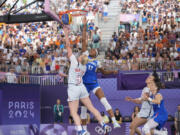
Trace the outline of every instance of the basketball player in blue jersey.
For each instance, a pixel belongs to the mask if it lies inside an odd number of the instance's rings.
[[[132,121],[130,125],[130,135],[136,135],[134,134],[141,135],[141,133],[139,129],[137,128],[143,125],[147,122],[148,118],[149,118],[153,115],[153,111],[152,104],[149,103],[151,102],[145,101],[142,99],[145,94],[151,95],[151,92],[149,87],[154,80],[154,76],[152,75],[151,75],[147,77],[146,82],[147,86],[144,88],[143,89],[140,97],[134,99],[130,97],[126,97],[126,101],[132,102],[137,104],[141,104],[141,108],[138,114],[137,115]]]
[[[95,94],[103,105],[110,116],[112,120],[115,129],[116,128],[121,126],[117,123],[117,122],[115,118],[114,113],[111,106],[107,100],[105,96],[103,91],[99,85],[97,80],[97,76],[96,72],[99,71],[103,74],[117,74],[117,71],[107,71],[102,68],[100,62],[95,59],[97,55],[98,55],[96,50],[92,48],[89,54],[86,48],[86,45],[84,37],[86,37],[86,19],[84,19],[83,37],[84,41],[83,39],[84,42],[82,46],[83,47],[82,51],[89,57],[89,61],[86,65],[86,71],[83,77],[83,82],[86,88],[89,93],[92,92]],[[87,110],[83,105],[81,108],[81,114],[82,124],[85,125],[86,125],[87,111]],[[84,126],[85,129],[88,127]]]
[[[140,111],[132,122],[130,126],[130,135],[135,135],[135,133],[139,135],[141,135],[141,133],[138,128],[139,127],[145,124],[148,120],[148,119],[152,117],[154,113],[152,104],[148,101],[143,99],[144,96],[149,95],[147,96],[152,96],[152,93],[150,89],[152,84],[153,83],[157,81],[158,83],[160,80],[158,75],[155,70],[152,75],[148,76],[148,78],[146,80],[147,87],[144,88],[142,92],[141,97],[139,98],[134,99],[130,97],[126,97],[126,100],[137,104],[142,104],[141,107]]]
[[[159,91],[161,87],[161,82],[159,81],[155,81],[155,82],[151,84],[150,89],[152,93],[152,98],[146,95],[144,98],[144,100],[146,100],[152,103],[153,105],[154,114],[151,119],[150,118],[146,124],[145,124],[143,128],[143,133],[144,131],[145,135],[168,135],[167,130],[161,130],[164,126],[166,122],[168,119],[168,114],[166,110],[164,105],[164,101],[163,97],[159,92]]]

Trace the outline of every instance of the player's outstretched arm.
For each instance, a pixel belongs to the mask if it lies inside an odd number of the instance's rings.
[[[126,97],[125,100],[131,102],[138,104],[141,104],[142,102],[143,101],[139,98],[136,98],[134,99],[130,97]]]
[[[108,70],[110,71],[103,69],[105,68],[98,68],[98,71],[105,75],[113,74],[117,74],[118,72],[119,71],[112,70]]]
[[[63,28],[65,35],[65,39],[67,52],[68,54],[68,58],[70,58],[72,54],[72,50],[70,46],[69,37],[69,31],[67,27],[65,27]]]
[[[134,98],[132,102],[138,104],[142,104],[142,100],[138,98],[135,99]]]
[[[82,52],[85,52],[87,49],[87,41],[86,43],[87,39],[87,33],[86,35],[87,26],[87,20],[85,16],[83,19],[83,26],[82,39]]]

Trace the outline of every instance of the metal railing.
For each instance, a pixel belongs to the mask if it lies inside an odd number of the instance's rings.
[[[100,60],[102,67],[103,67],[107,70],[113,70],[130,71],[150,71],[154,69],[159,70],[169,70],[180,69],[180,61],[176,61],[174,62],[175,64],[173,66],[172,62],[152,62],[130,62],[126,61],[125,63],[123,62],[119,63],[112,60],[108,60],[102,59],[104,60]],[[42,66],[25,66],[21,65],[21,66],[18,65],[14,65],[0,64],[0,71],[4,72],[8,72],[11,69],[15,69],[15,72],[19,74],[29,74],[33,75],[44,74],[56,74],[59,72],[55,70],[47,71],[45,70],[47,69],[40,67]],[[67,73],[68,67],[63,65],[65,70],[63,71],[66,73]],[[21,68],[20,73],[18,70],[17,66],[19,66],[20,70]]]
[[[49,85],[51,86],[58,85],[67,84],[67,77],[63,77],[57,74],[57,75],[23,75],[18,75],[14,73],[10,73],[0,72],[0,83],[4,83],[21,84],[31,84],[45,86]],[[178,71],[157,71],[158,74],[161,79],[162,82],[169,82],[180,81],[180,70],[176,70]],[[126,72],[122,72],[125,74],[143,74],[152,73],[152,71],[146,71],[142,72],[138,71],[128,71]]]
[[[30,66],[18,65],[12,65],[4,64],[0,64],[0,71],[7,72],[11,70],[9,69],[14,69],[17,74],[23,74],[21,73],[34,75],[41,74],[56,74],[60,71],[58,70],[51,70],[47,71],[46,68],[47,67],[42,67],[39,65],[34,65],[32,66],[28,65]],[[68,65],[61,65],[59,66],[63,66],[66,72],[67,66]]]
[[[146,71],[150,70],[150,71],[154,69],[159,70],[169,70],[180,69],[180,61],[175,61],[174,64],[174,66],[171,61],[167,62],[168,61],[164,62],[126,62],[128,61],[119,63],[112,60],[100,60],[103,67],[107,70],[114,70],[131,71]]]
[[[66,77],[62,77],[59,75],[40,75],[42,76],[36,75],[19,75],[13,74],[9,75],[8,73],[3,73],[5,74],[0,74],[0,83],[4,83],[19,84],[31,84],[44,86],[51,85],[58,85],[65,84],[67,83],[67,79]]]

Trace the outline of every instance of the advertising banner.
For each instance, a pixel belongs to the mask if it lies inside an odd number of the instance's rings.
[[[40,123],[40,88],[39,86],[25,85],[3,85],[5,86],[1,87],[0,88],[2,91],[2,93],[0,94],[2,98],[0,98],[1,100],[1,117],[0,122],[2,125],[11,124],[35,124],[39,125]]]
[[[138,14],[120,14],[120,22],[130,22],[135,21],[133,20],[139,21],[139,19],[140,15]]]
[[[42,124],[40,127],[40,135],[76,135],[76,130],[74,125],[64,124]],[[87,127],[87,128],[90,133],[90,135],[104,135],[104,134],[103,130],[99,124],[95,123],[96,124],[89,124]],[[125,131],[125,124],[123,124],[121,128],[113,129],[113,125],[111,124],[109,124],[111,133],[111,135],[117,135],[121,134],[124,135]]]
[[[40,128],[33,124],[29,124],[31,125],[6,125],[0,126],[0,135],[76,135],[76,130],[74,125],[66,124],[42,124],[41,123]],[[129,129],[130,123],[122,123],[121,126],[121,128],[118,128],[114,129],[112,124],[108,124],[110,127],[110,135],[128,135],[130,134]],[[104,135],[104,133],[101,127],[98,123],[90,123],[92,124],[88,124],[87,128],[90,134],[91,135]],[[168,135],[173,135],[171,132],[171,125],[174,123],[172,122],[167,122],[164,128],[168,130]],[[142,133],[142,127],[141,127],[139,129]]]
[[[68,96],[67,95],[67,86],[63,85],[58,85],[54,86],[47,86],[41,87],[41,123],[54,123],[54,117],[53,108],[56,103],[57,99],[60,99],[62,105],[64,106],[63,121],[64,122],[68,123],[69,111],[69,109],[65,106],[68,106],[67,100]]]
[[[6,125],[0,126],[0,135],[39,135],[39,128],[36,124],[34,125]]]
[[[1,126],[2,118],[2,91],[0,89],[0,124]]]
[[[74,125],[64,124],[41,124],[40,129],[40,135],[76,135],[76,130]],[[122,123],[121,126],[121,128],[118,128],[114,129],[112,124],[108,124],[110,127],[110,135],[128,135],[130,134],[130,130],[129,129],[130,123]],[[97,123],[91,123],[93,124],[88,124],[87,129],[89,131],[90,135],[104,135],[104,132],[100,125]],[[168,130],[168,135],[172,135],[171,132],[171,125],[174,123],[170,122],[167,122],[165,128],[166,129]],[[142,133],[142,127],[141,127],[139,129]]]

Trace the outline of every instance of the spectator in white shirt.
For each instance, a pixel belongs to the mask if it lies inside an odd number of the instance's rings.
[[[6,79],[7,83],[17,83],[17,78],[15,72],[14,74],[14,69],[10,69],[10,72],[7,72],[6,75]]]

